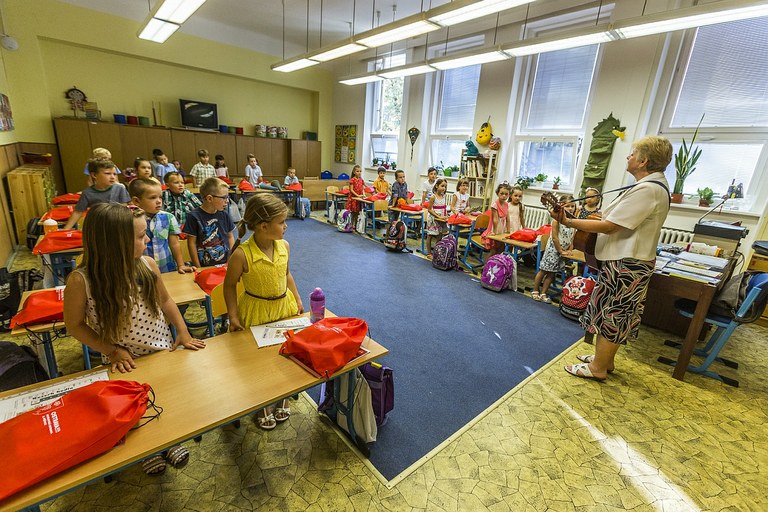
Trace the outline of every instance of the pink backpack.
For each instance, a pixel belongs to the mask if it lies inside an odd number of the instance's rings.
[[[517,290],[516,262],[510,255],[502,253],[489,257],[483,268],[481,279],[481,285],[485,288],[493,291],[500,292],[505,289]]]

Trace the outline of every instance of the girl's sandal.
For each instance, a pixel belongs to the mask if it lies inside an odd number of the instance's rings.
[[[541,296],[538,292],[534,291],[532,291],[531,294],[531,298],[535,301],[539,301],[541,300]]]
[[[266,409],[262,409],[262,410],[256,413],[256,419],[259,427],[265,430],[271,430],[275,428],[277,424],[275,419],[274,414],[266,414]]]
[[[286,399],[281,404],[281,406],[276,408],[274,413],[274,417],[277,422],[281,423],[288,420],[290,416],[291,412]]]
[[[157,454],[146,459],[142,462],[142,468],[146,475],[153,476],[157,476],[163,474],[166,470],[167,467],[166,462],[162,455]]]
[[[539,299],[542,302],[547,304],[551,304],[552,302],[552,301],[549,296],[548,296],[545,294],[540,294]]]
[[[176,468],[183,467],[188,462],[189,458],[189,452],[187,448],[181,445],[177,445],[172,447],[168,450],[166,458],[169,464]]]

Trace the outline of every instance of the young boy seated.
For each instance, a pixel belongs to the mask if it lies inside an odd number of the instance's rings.
[[[117,173],[115,164],[112,161],[103,159],[94,159],[89,161],[88,166],[89,174],[93,180],[93,184],[82,191],[80,198],[75,206],[73,213],[67,222],[63,229],[67,230],[72,228],[78,221],[89,207],[102,202],[116,202],[126,204],[131,200],[124,185],[117,183]]]
[[[408,200],[408,187],[405,181],[405,172],[402,170],[395,170],[395,183],[392,184],[390,201],[389,203],[391,207],[396,207],[399,199]],[[399,212],[390,211],[390,220],[395,220],[399,218]]]
[[[388,195],[390,191],[390,187],[389,183],[385,180],[386,170],[384,167],[380,166],[377,170],[378,176],[373,185],[376,193],[384,193]]]
[[[173,163],[169,163],[169,159],[161,149],[154,149],[153,154],[154,158],[151,162],[154,175],[160,180],[164,180],[165,174],[172,172],[177,172],[177,169]]]
[[[296,176],[296,170],[293,168],[288,168],[287,170],[287,174],[284,180],[284,185],[287,186],[293,184],[298,184],[299,180]]]
[[[229,196],[227,184],[215,177],[210,177],[203,182],[200,188],[200,194],[202,198],[202,205],[188,213],[186,222],[183,228],[183,233],[187,234],[187,240],[190,256],[195,267],[223,264],[227,262],[234,240],[233,230],[235,226],[227,210]]]
[[[200,199],[185,187],[184,179],[179,172],[171,172],[166,174],[164,178],[167,189],[162,194],[163,209],[175,216],[180,226],[183,227],[186,222],[188,212],[202,205]]]
[[[183,260],[179,239],[180,229],[176,218],[171,214],[161,209],[162,203],[161,199],[162,193],[161,186],[148,178],[135,178],[129,185],[129,193],[133,203],[145,212],[147,219],[147,229],[146,234],[149,239],[144,254],[155,260],[161,272],[168,272],[177,271],[181,273],[192,272],[196,269],[190,266],[186,266]]]

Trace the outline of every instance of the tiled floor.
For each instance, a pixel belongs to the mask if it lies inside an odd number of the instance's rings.
[[[260,430],[248,419],[239,429],[229,426],[205,435],[200,445],[190,441],[191,461],[183,470],[170,469],[161,477],[147,477],[135,466],[123,472],[111,484],[97,483],[70,493],[41,507],[45,510],[158,510],[373,511],[377,510],[514,511],[680,511],[693,510],[768,511],[768,353],[766,329],[753,324],[740,327],[724,355],[741,363],[740,369],[723,371],[741,381],[740,389],[689,373],[683,383],[670,378],[671,369],[655,361],[659,354],[676,357],[675,350],[663,345],[664,333],[643,328],[640,339],[619,352],[617,370],[604,384],[565,375],[561,365],[574,362],[577,354],[591,352],[591,347],[581,342],[513,390],[420,467],[393,485],[385,485],[341,440],[304,395],[292,404],[293,414],[289,421],[269,433]],[[57,346],[61,368],[66,372],[81,369],[79,347],[72,339],[63,339]]]

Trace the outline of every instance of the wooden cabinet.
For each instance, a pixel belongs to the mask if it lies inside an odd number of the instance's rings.
[[[61,158],[67,192],[78,192],[86,186],[87,180],[83,173],[84,166],[91,156],[93,148],[102,147],[109,149],[118,168],[132,167],[135,157],[152,158],[152,149],[161,148],[171,160],[180,160],[187,172],[198,160],[197,153],[198,149],[208,149],[212,165],[216,154],[224,155],[231,176],[243,176],[248,154],[255,154],[266,178],[282,180],[289,166],[296,167],[298,177],[319,177],[321,166],[321,142],[313,141],[259,138],[250,136],[188,130],[127,125],[68,118],[56,118],[54,122],[58,147]]]
[[[11,208],[16,228],[16,232],[19,243],[25,243],[27,234],[27,224],[30,219],[41,216],[51,208],[51,200],[55,194],[55,185],[50,167],[45,166],[24,165],[7,173],[8,186],[11,198]]]

